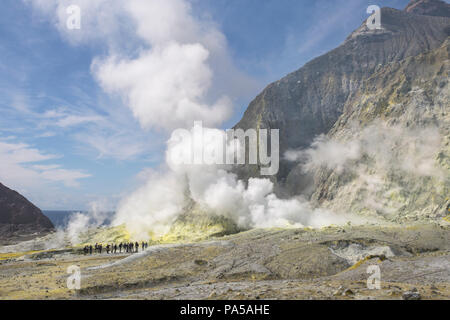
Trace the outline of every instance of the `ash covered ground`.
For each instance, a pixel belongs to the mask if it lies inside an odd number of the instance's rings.
[[[191,242],[152,245],[146,250],[131,254],[99,254],[85,255],[79,247],[45,249],[45,245],[53,235],[0,249],[0,286],[0,299],[7,299],[342,299],[450,299],[450,229],[447,222],[438,223],[403,226],[379,226],[375,225],[290,229],[257,229],[226,236]],[[68,267],[73,265],[81,267],[81,290],[67,289]],[[379,266],[381,280],[379,289],[369,289],[367,282],[371,274],[367,272],[369,266]]]

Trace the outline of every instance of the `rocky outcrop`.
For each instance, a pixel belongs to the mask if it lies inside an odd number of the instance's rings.
[[[356,212],[361,214],[378,215],[397,222],[426,219],[439,219],[448,215],[450,187],[450,107],[449,99],[450,41],[446,41],[441,47],[426,53],[383,67],[363,83],[360,89],[346,106],[343,114],[327,135],[327,140],[339,143],[345,151],[351,145],[360,149],[359,156],[349,159],[346,166],[340,169],[323,166],[314,170],[315,186],[312,198],[318,205],[340,212]]]
[[[244,129],[255,128],[280,129],[280,155],[289,150],[303,150],[309,148],[318,136],[325,135],[329,139],[348,141],[354,134],[359,134],[372,125],[388,126],[386,131],[404,128],[419,130],[435,126],[442,143],[433,155],[439,168],[429,180],[418,180],[400,170],[379,172],[381,177],[390,176],[389,182],[396,181],[397,193],[393,191],[394,183],[389,190],[380,189],[375,193],[387,192],[385,196],[401,200],[384,213],[374,209],[366,210],[367,204],[362,186],[354,186],[355,180],[359,173],[377,172],[374,162],[366,162],[366,168],[360,172],[346,172],[339,168],[320,168],[305,170],[303,163],[281,160],[279,174],[273,178],[279,196],[308,195],[316,204],[343,211],[381,213],[387,216],[396,216],[400,212],[414,211],[416,215],[442,215],[446,202],[445,194],[448,190],[448,172],[447,162],[448,129],[449,96],[448,81],[448,38],[450,34],[450,5],[438,0],[414,0],[403,11],[385,7],[381,11],[381,30],[369,30],[365,22],[347,38],[341,46],[313,60],[298,70],[271,84],[250,104],[243,117],[236,127]],[[258,167],[246,165],[235,170],[241,180],[259,176]],[[394,159],[400,161],[407,153],[399,152],[393,155]],[[344,202],[337,204],[338,198],[350,194],[354,195]],[[378,196],[369,200],[377,204]],[[398,143],[404,142],[400,133]],[[371,142],[360,140],[360,144]]]
[[[251,102],[242,119],[235,127],[244,129],[257,128],[280,129],[280,150],[285,151],[292,148],[305,148],[310,144],[315,136],[328,132],[343,113],[344,106],[360,87],[363,81],[384,65],[426,52],[440,46],[449,35],[450,17],[421,16],[390,8],[382,8],[382,30],[369,30],[365,23],[348,37],[342,45],[328,53],[313,60],[297,71],[270,85]],[[257,175],[258,169],[247,167],[237,171],[242,179]],[[288,163],[283,163],[277,181],[284,181],[292,168]]]
[[[0,240],[4,241],[19,237],[28,237],[36,234],[40,235],[48,233],[54,229],[52,222],[42,213],[40,209],[35,206],[24,197],[17,192],[10,189],[0,183]]]

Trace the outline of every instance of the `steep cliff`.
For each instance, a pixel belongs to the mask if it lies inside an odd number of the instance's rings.
[[[327,148],[333,142],[342,153],[335,154],[335,159],[343,156],[340,168],[332,162],[315,162],[310,169],[315,174],[315,186],[312,198],[318,205],[340,212],[356,212],[364,214],[375,214],[399,222],[407,220],[434,219],[448,215],[450,188],[450,104],[449,100],[450,41],[446,41],[441,47],[426,53],[385,66],[363,82],[360,89],[344,108],[344,112],[328,134],[325,140],[315,145],[312,150],[313,155],[320,147]],[[352,155],[348,156],[353,148],[358,150]]]
[[[449,107],[448,70],[448,39],[450,32],[450,4],[437,0],[413,0],[403,11],[390,8],[381,9],[381,30],[369,30],[365,22],[347,38],[341,46],[311,61],[298,70],[271,84],[250,104],[237,128],[257,128],[280,129],[280,155],[295,150],[294,156],[281,161],[279,174],[273,178],[280,196],[307,195],[318,205],[341,211],[383,215],[389,219],[408,216],[412,218],[443,215],[448,204],[449,175],[448,156],[448,117]],[[256,166],[247,165],[235,171],[244,180],[259,174]],[[324,157],[335,158],[334,162],[317,160],[325,149]],[[345,157],[335,165],[340,155],[354,151],[355,155]],[[369,172],[376,181],[362,183]],[[356,170],[346,170],[352,160]],[[415,166],[429,166],[418,170],[414,171]],[[329,152],[337,148],[338,156]],[[379,163],[388,161],[384,167]]]

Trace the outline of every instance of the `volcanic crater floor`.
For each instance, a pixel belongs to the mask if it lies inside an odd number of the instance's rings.
[[[85,255],[76,250],[70,249],[35,252],[0,254],[0,299],[215,299],[403,299],[406,292],[417,292],[421,299],[450,299],[450,227],[441,225],[429,224],[404,227],[359,226],[329,227],[318,230],[308,229],[259,229],[201,242],[152,246],[143,252],[131,254],[101,254]],[[81,267],[81,290],[67,289],[68,268],[73,265]],[[379,270],[379,289],[373,287],[373,277],[378,275],[373,270]]]

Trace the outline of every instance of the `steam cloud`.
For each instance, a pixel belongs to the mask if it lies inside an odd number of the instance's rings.
[[[169,131],[179,127],[189,128],[195,120],[201,120],[206,126],[218,126],[228,119],[232,112],[232,101],[229,97],[238,94],[252,85],[251,81],[234,67],[229,54],[225,37],[211,21],[194,17],[190,3],[184,0],[131,0],[127,1],[85,0],[36,0],[31,3],[43,12],[56,17],[55,24],[63,35],[73,44],[85,43],[93,40],[106,40],[108,51],[107,57],[98,57],[92,62],[91,71],[101,87],[108,93],[119,96],[130,109],[143,128]],[[349,217],[314,208],[304,198],[280,199],[273,193],[274,185],[269,179],[250,179],[247,186],[223,166],[211,165],[176,166],[167,156],[166,168],[161,172],[154,172],[144,186],[121,202],[112,225],[124,224],[135,237],[147,237],[150,232],[156,235],[163,235],[184,210],[189,197],[209,213],[228,217],[244,228],[262,227],[311,226],[316,227],[347,222]],[[72,242],[77,242],[79,233],[90,225],[100,225],[101,218],[80,214],[74,216],[67,230]],[[78,33],[69,32],[65,26],[67,17],[65,9],[71,4],[80,5],[82,16],[82,26]],[[172,136],[168,142],[168,153],[175,149],[184,147]]]
[[[339,141],[330,139],[324,135],[318,136],[307,150],[290,150],[285,153],[285,159],[292,161],[299,161],[304,163],[303,167],[304,171],[311,172],[323,166],[335,170],[340,173],[344,170],[357,171],[362,168],[355,166],[355,161],[367,156],[374,161],[371,164],[372,168],[379,172],[402,171],[413,175],[440,178],[447,174],[436,166],[436,156],[440,148],[442,139],[438,129],[433,127],[410,129],[399,126],[389,126],[383,122],[377,122],[363,129],[353,127],[353,138],[346,141]],[[366,165],[360,161],[359,166]]]
[[[192,200],[210,214],[223,216],[232,219],[240,228],[291,227],[301,227],[305,226],[318,227],[333,224],[344,224],[350,219],[359,220],[348,215],[336,215],[326,210],[313,208],[307,200],[299,196],[291,199],[280,199],[273,193],[274,185],[269,179],[254,178],[249,180],[247,186],[232,173],[228,171],[229,167],[224,165],[188,165],[173,163],[170,155],[176,150],[191,148],[173,136],[168,142],[168,146],[165,173],[154,173],[145,185],[121,203],[113,224],[117,225],[126,224],[128,230],[138,237],[146,237],[150,231],[156,236],[160,236],[167,232],[174,221],[183,213],[188,201]],[[211,138],[221,139],[225,132],[215,129],[205,129],[204,149],[208,152],[214,152],[213,146],[222,142]],[[235,152],[234,148],[227,148],[227,152]],[[203,155],[210,158],[214,155]],[[188,149],[181,152],[189,152]]]
[[[206,125],[218,126],[232,115],[232,102],[230,96],[238,96],[254,86],[254,81],[237,69],[232,62],[225,37],[209,19],[194,17],[190,2],[183,0],[95,0],[23,0],[31,3],[42,12],[46,13],[53,20],[63,36],[74,45],[95,41],[99,43],[106,42],[108,56],[94,58],[91,69],[93,75],[104,90],[123,99],[143,128],[170,130],[181,127],[187,128],[196,120],[202,120]],[[81,29],[74,32],[66,28],[67,14],[66,9],[71,5],[78,5],[81,10]]]
[[[359,197],[360,209],[370,209],[382,214],[387,217],[397,214],[401,208],[409,203],[403,197],[416,189],[423,188],[428,177],[443,184],[449,177],[448,172],[438,165],[437,157],[442,147],[443,140],[438,128],[432,126],[421,128],[407,128],[400,125],[390,126],[383,122],[378,121],[363,129],[356,125],[350,129],[347,140],[342,139],[338,140],[320,136],[312,143],[311,148],[304,150],[291,150],[285,153],[285,159],[301,162],[303,171],[312,173],[317,172],[322,168],[326,168],[338,174],[344,174],[348,177],[352,177],[351,183],[341,187],[338,193],[328,206],[335,210],[348,210],[349,203]]]
[[[77,244],[81,242],[80,235],[84,233],[91,228],[96,228],[104,224],[108,217],[107,212],[105,208],[105,204],[100,202],[94,202],[90,204],[90,209],[87,213],[83,213],[79,212],[72,215],[68,223],[66,230],[62,230],[64,231],[68,241],[72,244]]]

